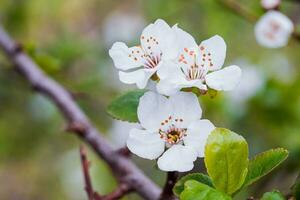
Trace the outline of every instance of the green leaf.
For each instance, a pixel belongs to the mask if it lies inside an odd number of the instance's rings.
[[[134,122],[138,122],[137,111],[137,109],[139,102],[140,97],[147,91],[145,90],[133,90],[135,91],[130,91],[120,96],[111,102],[112,103],[108,106],[107,111],[113,118],[124,121]]]
[[[205,164],[209,175],[212,179],[214,186],[219,190],[224,192],[228,194],[232,194],[240,188],[243,184],[247,174],[248,158],[248,145],[245,139],[241,136],[229,130],[222,128],[216,128],[210,135],[207,140],[207,143],[205,149]]]
[[[181,193],[184,189],[184,184],[189,180],[194,180],[202,183],[207,185],[211,187],[214,187],[210,178],[210,177],[204,174],[200,173],[192,173],[182,177],[175,185],[173,189],[174,194],[177,194],[175,195],[180,196]]]
[[[229,196],[206,185],[195,180],[188,180],[184,185],[184,190],[181,194],[180,196],[180,200],[229,200],[233,199]]]
[[[248,173],[246,179],[243,186],[247,186],[253,183],[270,172],[281,163],[288,157],[288,151],[282,148],[278,148],[276,149],[272,149],[257,155],[252,159],[250,160],[248,168]]]
[[[285,199],[282,194],[278,191],[274,190],[275,191],[265,193],[261,199],[262,200],[285,200]]]

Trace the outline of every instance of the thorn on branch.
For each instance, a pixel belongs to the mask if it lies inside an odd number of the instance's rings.
[[[11,53],[13,55],[20,53],[23,51],[23,47],[21,43],[15,43]]]
[[[128,157],[132,154],[131,153],[130,151],[127,147],[126,145],[125,147],[123,147],[119,149],[116,151],[117,153],[126,157]]]

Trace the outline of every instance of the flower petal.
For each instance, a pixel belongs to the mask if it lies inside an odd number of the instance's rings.
[[[158,76],[161,80],[168,79],[168,81],[174,82],[178,82],[178,80],[184,79],[184,75],[181,71],[177,64],[175,62],[169,61],[164,61],[163,63],[162,61],[161,67],[157,70],[157,74]]]
[[[165,97],[156,93],[149,91],[144,94],[140,99],[137,112],[140,123],[144,128],[152,132],[157,132],[160,127],[162,122],[169,118],[172,112],[172,107],[168,99]]]
[[[188,128],[186,133],[187,135],[188,136],[184,137],[184,144],[188,146],[193,146],[196,150],[198,154],[198,157],[204,157],[204,151],[206,143],[206,141],[209,135],[215,128],[215,126],[208,120],[204,119],[202,120],[198,120],[191,123]]]
[[[175,171],[184,172],[192,170],[194,166],[193,162],[195,161],[197,157],[197,153],[195,149],[193,147],[180,145],[174,145],[170,148],[159,158],[157,163],[159,168],[164,171]]]
[[[173,28],[176,34],[177,42],[179,45],[180,50],[183,51],[185,47],[186,48],[193,48],[197,47],[197,43],[196,43],[194,38],[188,33],[180,28],[176,25],[175,24],[172,28],[172,30]]]
[[[147,83],[150,78],[155,72],[155,71],[151,70],[153,71],[148,70],[140,69],[135,71],[129,72],[127,72],[119,71],[119,77],[122,82],[128,84],[136,84],[138,88],[142,89],[146,87]]]
[[[197,79],[193,80],[185,80],[177,84],[181,87],[179,88],[185,88],[196,87],[200,89],[201,90],[207,90],[207,86],[204,84],[203,84],[201,80]]]
[[[143,58],[141,58],[142,53],[143,55],[143,50],[139,47],[134,47],[128,48],[126,44],[121,42],[115,42],[109,51],[109,54],[110,56],[113,60],[115,67],[122,70],[126,70],[139,67],[143,65]]]
[[[152,160],[158,158],[164,151],[165,146],[165,142],[160,138],[158,133],[150,133],[145,130],[142,130],[134,128],[130,131],[127,141],[127,146],[131,152],[139,156],[140,157]]]
[[[179,92],[180,88],[175,84],[167,80],[161,80],[157,83],[156,88],[158,93],[169,96],[172,95],[173,95],[178,92]]]
[[[187,92],[179,92],[175,94],[171,96],[170,96],[169,100],[170,100],[173,107],[173,120],[179,119],[178,120],[176,124],[177,127],[186,128],[193,121],[197,120],[201,118],[202,112],[197,96],[195,94]]]
[[[155,56],[160,56],[161,52],[162,54],[163,59],[171,59],[176,57],[177,55],[177,51],[176,36],[174,32],[171,28],[164,20],[160,19],[159,19],[154,22],[154,23],[147,26],[143,31],[141,37],[141,43],[142,47],[148,55]]]
[[[207,67],[208,71],[213,71],[219,69],[223,66],[225,60],[226,52],[226,44],[222,37],[218,36],[220,35],[216,35],[204,41],[199,45],[200,51],[200,56],[198,56],[198,65],[201,66]]]
[[[210,73],[205,77],[206,81],[206,83],[208,86],[209,87],[216,90],[222,90],[227,91],[231,90],[235,88],[239,82],[241,77],[241,70],[238,66],[234,65],[231,66],[227,67],[226,67],[221,70]]]

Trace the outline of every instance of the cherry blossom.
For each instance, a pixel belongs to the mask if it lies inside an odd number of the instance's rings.
[[[268,10],[273,9],[279,6],[281,2],[281,0],[261,0],[261,3],[262,7]]]
[[[202,111],[197,98],[193,93],[179,92],[173,95],[168,98],[151,91],[145,93],[140,99],[138,107],[138,118],[142,129],[135,128],[131,129],[127,143],[129,150],[140,157],[152,160],[157,159],[157,163],[159,168],[164,171],[178,171],[182,172],[191,170],[193,167],[193,163],[197,157],[204,157],[204,149],[208,135],[216,127],[208,120],[204,119],[200,120],[202,113]]]
[[[294,29],[294,27],[292,21],[287,17],[283,14],[277,11],[268,11],[266,14],[261,17],[255,26],[255,34],[257,42],[261,45],[270,48],[277,48],[281,47],[286,46],[291,35]]]
[[[174,29],[178,43],[179,53],[177,58],[174,62],[170,62],[162,69],[158,73],[160,80],[157,86],[157,90],[161,93],[167,95],[173,94],[183,88],[196,87],[202,90],[206,90],[210,88],[217,90],[222,90],[226,91],[231,90],[238,84],[241,76],[241,69],[237,66],[234,65],[226,67],[222,69],[220,68],[223,66],[226,54],[226,45],[222,37],[216,35],[204,41],[198,46],[192,36],[175,25]]]
[[[119,77],[122,82],[128,84],[136,84],[138,88],[145,88],[150,77],[155,74],[158,70],[162,69],[169,60],[176,58],[177,54],[176,41],[176,37],[175,33],[169,25],[165,21],[158,19],[155,23],[147,26],[143,31],[140,38],[141,45],[132,47],[129,48],[126,44],[122,42],[118,42],[114,43],[112,47],[109,51],[109,54],[113,60],[114,64],[116,68],[120,69],[119,73]]]

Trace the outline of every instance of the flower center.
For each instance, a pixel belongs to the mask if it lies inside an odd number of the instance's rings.
[[[197,67],[199,66],[195,64],[195,65],[190,66],[190,68],[188,68],[185,72],[181,67],[181,70],[184,74],[187,80],[193,80],[197,79],[204,80],[204,75],[205,77],[206,73],[204,69]]]
[[[153,54],[151,51],[150,55],[145,54],[143,55],[144,61],[144,67],[147,69],[152,69],[156,67],[159,63],[161,60],[162,53],[161,53],[157,55],[151,55]]]
[[[202,46],[198,48],[200,49],[190,49],[186,48],[182,49],[184,50],[182,54],[180,54],[179,59],[178,61],[181,66],[181,70],[185,77],[187,81],[193,80],[200,79],[198,80],[204,81],[206,75],[208,71],[208,66],[212,67],[213,65],[211,55],[211,53],[206,50],[204,46]]]
[[[160,137],[168,143],[173,145],[178,143],[182,140],[185,135],[186,137],[186,130],[188,129],[182,128],[178,128],[173,125],[171,125],[167,131],[163,131],[161,130],[159,131]]]

